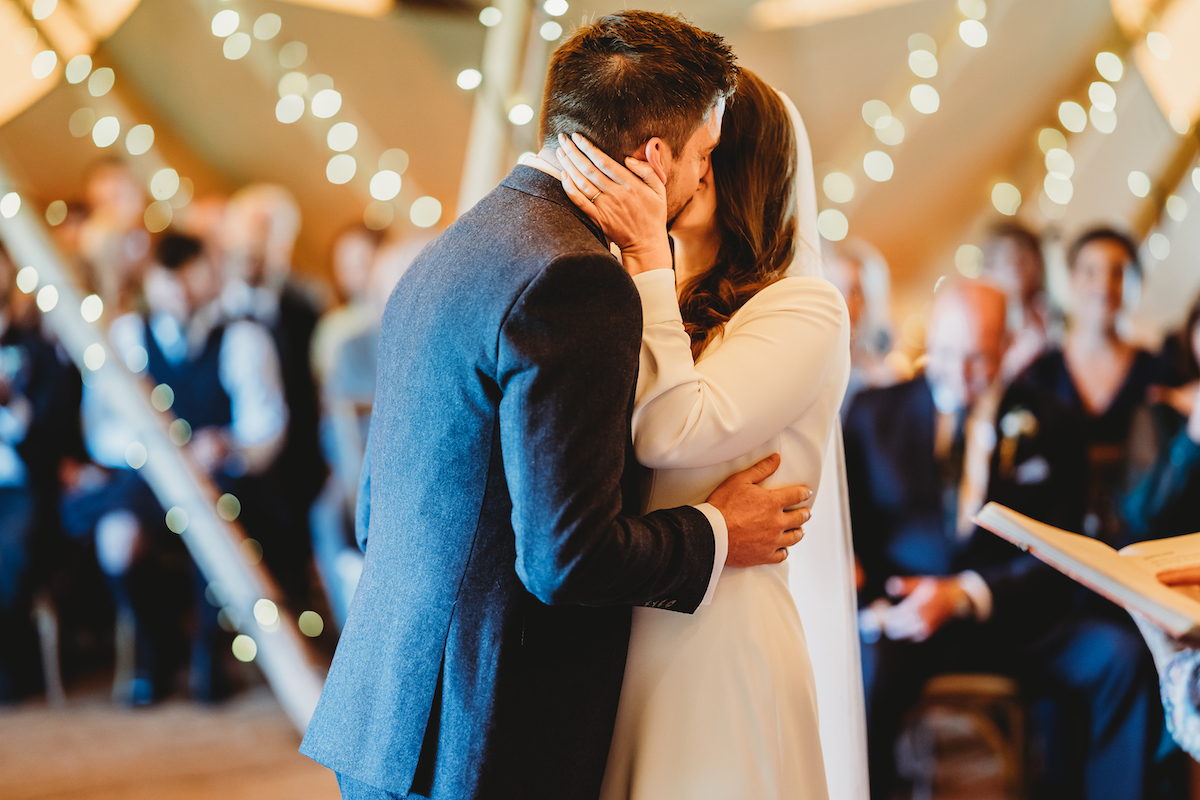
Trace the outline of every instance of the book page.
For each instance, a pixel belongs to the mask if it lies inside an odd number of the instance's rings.
[[[1200,584],[1200,533],[1185,535],[1139,543],[1125,547],[1120,551],[1120,555],[1154,576],[1164,583],[1174,587]]]
[[[1200,567],[1200,541],[1166,543],[1172,540],[1140,544],[1119,553],[1104,543],[1041,523],[996,503],[989,503],[976,517],[977,523],[1037,557],[1054,568],[1125,608],[1140,613],[1176,637],[1200,632],[1200,582],[1190,581],[1189,571]],[[1163,581],[1164,576],[1177,585],[1169,586]]]

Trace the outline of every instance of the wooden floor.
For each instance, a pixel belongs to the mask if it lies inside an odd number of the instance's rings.
[[[101,692],[69,700],[67,709],[53,711],[40,702],[0,710],[0,796],[5,800],[260,800],[336,800],[340,796],[332,773],[297,753],[300,738],[266,687],[259,687],[227,703],[211,708],[176,699],[151,708],[132,710],[115,708]]]

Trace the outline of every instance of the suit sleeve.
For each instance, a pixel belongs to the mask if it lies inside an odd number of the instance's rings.
[[[591,254],[559,258],[548,266],[522,293],[504,320],[497,347],[497,379],[502,395],[499,408],[500,439],[516,540],[516,570],[526,589],[546,604],[615,605],[651,605],[690,613],[701,603],[712,576],[715,542],[712,528],[702,511],[689,507],[660,511],[641,517],[623,515],[621,483],[631,436],[629,421],[641,340],[640,302],[632,281],[611,258]]]
[[[845,447],[848,491],[854,552],[867,579],[859,593],[859,605],[864,606],[884,595],[884,582],[889,575],[879,533],[882,529],[879,510],[873,501],[874,491],[868,471],[867,428],[872,422],[866,396],[859,394],[852,402],[847,414],[843,435]]]

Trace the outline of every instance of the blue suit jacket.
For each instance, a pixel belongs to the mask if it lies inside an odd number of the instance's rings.
[[[322,696],[300,751],[333,769],[388,792],[444,798],[595,798],[599,791],[623,675],[632,605],[654,603],[690,613],[700,604],[713,570],[714,537],[705,516],[691,507],[638,516],[629,422],[641,340],[641,306],[634,284],[609,253],[603,234],[570,203],[557,180],[523,165],[421,253],[389,298],[380,341],[379,380],[359,508],[359,539],[366,553],[364,570]]]
[[[848,484],[855,550],[867,578],[859,602],[865,605],[884,595],[884,584],[889,576],[950,575],[969,569],[979,573],[992,591],[994,603],[993,620],[998,625],[1016,625],[1030,633],[1057,617],[1051,611],[1065,607],[1075,584],[1031,556],[982,528],[962,540],[947,535],[943,507],[943,480],[934,453],[936,410],[929,385],[923,376],[903,384],[860,392],[851,406],[844,427]],[[1045,395],[1018,384],[1009,389],[999,407],[998,420],[1014,409],[1023,408],[1038,420],[1037,432],[1019,436],[1010,468],[1001,464],[1001,446],[993,452],[986,497],[1051,525],[1081,531],[1086,495],[1086,466],[1080,423]],[[1004,438],[997,425],[997,440]]]

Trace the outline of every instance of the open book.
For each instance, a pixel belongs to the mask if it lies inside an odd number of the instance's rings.
[[[973,518],[976,523],[1128,610],[1138,612],[1176,638],[1200,635],[1200,533],[1196,533],[1134,544],[1117,551],[1102,542],[1039,522],[998,503],[989,503]]]

